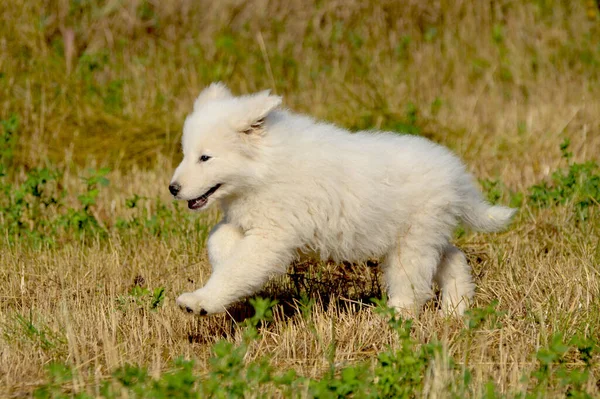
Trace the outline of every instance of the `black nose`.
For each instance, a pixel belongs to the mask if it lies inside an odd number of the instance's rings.
[[[172,183],[169,185],[169,189],[170,193],[174,196],[178,196],[177,195],[182,187],[177,183]]]

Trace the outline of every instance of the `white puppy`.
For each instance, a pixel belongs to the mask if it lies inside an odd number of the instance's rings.
[[[201,209],[218,201],[225,217],[212,231],[208,240],[208,253],[213,272],[205,286],[193,292],[182,294],[177,300],[178,305],[189,312],[207,314],[225,311],[228,305],[259,290],[272,275],[285,272],[291,261],[304,254],[316,255],[325,260],[358,262],[373,258],[381,259],[390,306],[413,315],[432,295],[432,282],[436,281],[442,292],[442,307],[445,312],[463,313],[474,292],[474,286],[464,254],[450,243],[452,233],[459,221],[476,230],[488,232],[502,230],[510,221],[515,209],[487,204],[461,161],[447,149],[421,137],[383,132],[350,132],[280,108],[282,98],[265,92],[235,98],[222,83],[213,83],[201,93],[184,125],[182,142],[184,158],[176,170],[169,188],[175,198],[188,201],[189,209]]]

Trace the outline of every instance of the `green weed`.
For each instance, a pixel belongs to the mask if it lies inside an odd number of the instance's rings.
[[[85,237],[106,238],[116,233],[134,238],[140,238],[147,235],[158,237],[193,233],[198,235],[198,244],[202,245],[208,237],[209,227],[204,220],[182,210],[177,203],[166,204],[158,199],[150,199],[136,195],[125,200],[125,207],[131,210],[128,218],[123,217],[100,220],[95,212],[95,206],[102,189],[110,184],[108,176],[110,172],[109,168],[89,169],[86,175],[82,176],[83,187],[80,192],[72,194],[62,188],[63,170],[51,165],[43,168],[35,168],[27,170],[23,179],[17,178],[19,171],[14,170],[13,160],[19,124],[16,115],[0,122],[2,128],[0,140],[0,229],[12,240],[26,240],[34,245],[53,245],[66,240]],[[67,206],[75,200],[78,206]],[[141,206],[151,203],[152,207]]]
[[[593,161],[589,161],[582,163],[574,163],[572,160],[572,153],[568,151],[570,142],[567,138],[560,146],[563,158],[567,164],[567,168],[561,168],[552,173],[550,181],[545,181],[540,184],[532,186],[530,189],[529,199],[536,205],[541,208],[559,205],[572,207],[576,217],[579,221],[584,221],[588,219],[593,208],[600,204],[600,172],[597,164]]]
[[[146,368],[130,364],[124,365],[113,372],[111,378],[103,383],[99,390],[103,398],[111,399],[125,396],[133,398],[220,398],[271,397],[274,391],[287,398],[305,396],[317,398],[413,398],[421,396],[427,374],[436,361],[449,370],[456,364],[451,358],[444,362],[442,345],[434,340],[428,343],[420,343],[411,337],[412,321],[398,316],[394,310],[387,307],[380,300],[375,310],[381,316],[387,318],[389,327],[399,335],[398,348],[389,348],[378,355],[374,363],[367,362],[339,368],[332,363],[329,371],[319,378],[309,378],[297,375],[293,370],[281,372],[274,369],[268,357],[249,362],[245,360],[251,344],[261,337],[259,326],[272,319],[272,309],[277,303],[268,299],[257,298],[250,300],[256,313],[245,321],[242,333],[243,340],[238,344],[222,340],[213,345],[208,372],[198,375],[194,360],[176,359],[172,367],[157,378],[152,378]],[[575,335],[567,344],[559,333],[550,338],[549,344],[537,352],[538,367],[522,377],[529,382],[527,391],[504,396],[499,394],[494,383],[490,380],[479,393],[472,390],[472,369],[466,368],[458,372],[456,382],[447,388],[453,397],[471,397],[494,398],[504,397],[525,398],[541,398],[547,395],[551,385],[558,385],[568,397],[591,398],[586,389],[597,344]],[[75,394],[68,391],[74,374],[66,364],[51,364],[48,368],[48,382],[37,388],[34,394],[36,398],[88,397],[83,391]],[[496,304],[492,303],[487,307],[470,311],[465,332],[481,327],[490,320],[492,327],[503,313],[496,311]],[[564,357],[568,352],[576,352],[579,364],[567,365]],[[135,290],[130,294],[138,297],[150,295],[148,290]]]
[[[87,234],[96,236],[101,235],[107,235],[107,230],[94,215],[92,211],[93,207],[96,203],[96,198],[98,197],[100,188],[108,185],[109,181],[106,177],[110,170],[106,167],[98,170],[89,169],[89,176],[81,178],[85,183],[85,191],[76,197],[81,205],[81,208],[68,208],[65,213],[60,216],[56,219],[56,224],[70,231],[81,234]]]
[[[597,344],[587,339],[576,335],[566,343],[562,333],[556,333],[551,336],[547,347],[539,349],[536,356],[539,366],[523,379],[530,382],[531,387],[525,398],[529,399],[546,397],[551,392],[562,391],[566,397],[579,398],[593,398],[587,391],[586,385],[589,381],[593,355],[598,349]],[[578,364],[574,366],[568,364],[566,356],[568,352],[575,352]]]
[[[509,206],[518,208],[522,205],[524,196],[522,192],[518,192],[508,189],[501,180],[497,179],[493,180],[489,179],[480,179],[479,182],[487,199],[491,204],[495,204],[507,201]]]
[[[25,339],[35,347],[59,357],[65,354],[67,341],[63,331],[58,331],[52,328],[39,317],[35,317],[32,311],[26,316],[16,312],[7,322],[2,325],[4,339],[10,342],[18,342]]]
[[[116,300],[117,303],[117,307],[123,311],[129,310],[132,306],[143,309],[156,310],[164,303],[165,295],[165,287],[158,287],[153,290],[135,284],[126,295],[118,296]]]

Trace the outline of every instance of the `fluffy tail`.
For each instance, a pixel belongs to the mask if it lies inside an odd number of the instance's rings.
[[[474,190],[469,194],[467,199],[461,210],[461,219],[465,224],[474,230],[485,232],[494,232],[502,230],[510,223],[517,209],[501,206],[493,206],[484,200],[479,192]]]

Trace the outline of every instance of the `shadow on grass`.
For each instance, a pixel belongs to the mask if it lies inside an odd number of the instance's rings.
[[[368,307],[372,306],[372,298],[382,298],[383,291],[380,282],[380,271],[377,262],[369,262],[362,264],[351,264],[346,262],[339,264],[330,263],[300,262],[293,264],[286,275],[274,279],[266,285],[264,289],[257,293],[254,297],[260,297],[269,298],[277,301],[274,311],[279,317],[287,320],[299,317],[307,317],[315,304],[326,312],[332,307],[341,312],[354,313],[359,312]],[[227,311],[227,315],[217,321],[216,318],[207,318],[211,323],[199,323],[196,328],[188,333],[188,342],[193,343],[206,343],[222,338],[235,335],[235,329],[254,314],[254,310],[248,298],[229,307]],[[273,322],[264,322],[266,326]]]
[[[277,301],[273,313],[277,315],[274,321],[263,323],[265,327],[282,321],[286,322],[299,317],[309,318],[315,306],[325,312],[332,308],[342,314],[354,314],[374,306],[373,299],[381,299],[385,293],[381,283],[381,269],[376,261],[354,264],[344,262],[340,264],[307,261],[292,264],[287,274],[272,280],[259,292],[254,297],[270,298]],[[193,331],[188,332],[188,342],[193,343],[209,343],[222,338],[233,337],[245,320],[253,316],[254,310],[249,297],[227,308],[226,315],[200,318]],[[485,273],[480,266],[487,258],[485,251],[471,249],[466,251],[475,279],[479,280]],[[434,286],[434,297],[423,306],[423,311],[438,311],[440,307],[440,291]]]

